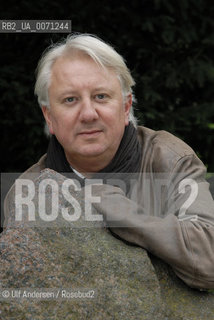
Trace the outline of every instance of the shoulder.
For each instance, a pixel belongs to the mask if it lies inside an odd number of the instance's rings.
[[[38,162],[34,164],[25,171],[21,176],[22,176],[28,173],[39,172],[44,169],[45,169],[45,162],[47,155],[48,154],[44,154],[39,160]]]
[[[138,128],[138,134],[143,144],[144,143],[149,143],[151,148],[152,147],[157,149],[161,148],[165,149],[172,153],[176,156],[176,155],[180,157],[187,155],[193,154],[194,152],[192,148],[182,140],[174,135],[168,132],[163,130],[157,131],[141,126],[139,127]]]
[[[179,138],[168,132],[163,130],[157,131],[142,126],[138,126],[138,136],[142,146],[143,157],[143,161],[145,165],[150,165],[156,171],[161,171],[172,170],[181,159],[194,158],[200,161],[191,147]]]
[[[26,170],[26,171],[19,176],[19,179],[25,179],[29,177],[30,177],[31,174],[36,174],[41,172],[41,170],[45,169],[45,160],[47,155],[45,153],[39,160],[39,161]],[[4,202],[4,213],[5,217],[8,216],[9,212],[9,205],[12,200],[13,202],[14,196],[14,183],[10,188],[5,197]]]

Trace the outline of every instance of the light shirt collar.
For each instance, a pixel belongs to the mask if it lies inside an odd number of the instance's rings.
[[[86,177],[76,170],[70,166],[74,173],[82,179],[85,179]]]

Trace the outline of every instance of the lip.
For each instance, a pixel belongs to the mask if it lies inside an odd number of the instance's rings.
[[[90,137],[99,135],[102,131],[103,130],[99,130],[95,129],[96,130],[88,130],[80,132],[79,135],[86,136]]]

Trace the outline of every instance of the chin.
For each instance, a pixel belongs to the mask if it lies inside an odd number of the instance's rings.
[[[105,149],[102,147],[93,147],[87,146],[87,148],[86,148],[80,152],[82,156],[89,157],[95,157],[100,155],[104,153]]]

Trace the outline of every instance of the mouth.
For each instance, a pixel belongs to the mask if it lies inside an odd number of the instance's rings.
[[[99,135],[101,132],[102,134],[102,130],[98,130],[94,129],[96,130],[86,130],[79,133],[79,135],[83,136],[84,137],[95,137]]]

